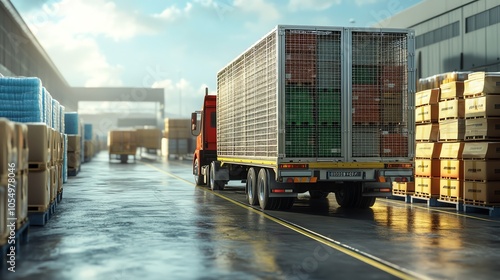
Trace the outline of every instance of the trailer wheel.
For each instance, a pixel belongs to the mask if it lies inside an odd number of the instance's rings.
[[[280,210],[287,210],[291,209],[294,203],[295,199],[294,197],[285,197],[283,198],[279,198],[279,205],[277,208]]]
[[[369,208],[374,205],[375,201],[376,201],[376,197],[362,197],[358,208],[365,209]]]
[[[209,175],[210,173],[209,180],[210,184],[210,188],[213,190],[223,190],[224,188],[224,182],[218,181],[220,180],[215,180],[215,162],[212,162],[210,166]]]
[[[121,154],[120,157],[120,162],[123,163],[127,163],[128,159],[128,155],[126,154]]]
[[[270,191],[270,184],[269,180],[270,178],[268,170],[264,168],[263,168],[259,171],[257,180],[258,198],[259,204],[262,210],[274,210],[278,205],[277,206],[278,203],[277,198],[271,198],[269,197]]]
[[[357,184],[347,184],[335,192],[335,196],[338,204],[342,207],[349,208],[355,208],[358,201],[358,199],[361,199],[361,185]]]
[[[256,205],[259,203],[258,196],[257,183],[257,179],[258,169],[251,167],[248,171],[247,175],[246,188],[246,194],[248,202],[251,206]]]
[[[200,159],[196,158],[193,164],[193,172],[195,179],[196,184],[199,185],[206,185],[206,183],[204,181],[204,176],[201,175],[199,171],[200,169],[199,160]]]

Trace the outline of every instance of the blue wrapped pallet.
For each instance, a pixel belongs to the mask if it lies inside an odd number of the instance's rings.
[[[64,115],[65,124],[65,128],[64,132],[67,134],[74,135],[81,135],[80,132],[79,116],[77,112],[66,112]]]
[[[16,122],[42,122],[44,118],[43,95],[43,89],[40,78],[22,78],[0,77],[0,117],[4,117]]]
[[[52,97],[48,91],[44,88],[46,87],[42,87],[42,94],[43,100],[42,104],[43,106],[44,118],[43,122],[45,122],[49,127],[53,127],[52,124]]]

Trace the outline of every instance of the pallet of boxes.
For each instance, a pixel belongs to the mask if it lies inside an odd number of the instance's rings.
[[[160,152],[161,155],[161,148],[162,132],[160,129],[152,127],[146,127],[142,128],[136,128],[137,138],[137,146],[140,150],[141,157],[144,156],[144,152],[149,155],[153,155],[157,156]]]
[[[469,79],[465,81],[465,88],[464,92],[465,102],[465,142],[463,154],[464,162],[464,190],[463,194],[464,200],[464,212],[486,211],[491,215],[500,215],[500,72],[476,72],[469,75]]]
[[[136,162],[137,144],[137,131],[132,129],[128,130],[123,129],[121,130],[112,130],[108,132],[108,146],[109,160],[116,159],[120,160],[121,163],[127,163],[130,155]]]
[[[65,132],[67,135],[67,164],[66,162],[68,176],[75,176],[79,173],[81,169],[82,157],[82,143],[81,128],[79,114],[76,112],[65,112]]]
[[[189,119],[180,119],[166,118],[164,122],[165,122],[165,128],[164,133],[165,141],[162,145],[162,150],[167,157],[177,158],[181,159],[190,154],[191,154],[195,147],[195,138],[191,134],[190,126],[192,121]]]
[[[409,201],[425,201],[430,206],[437,206],[441,200],[458,205],[460,198],[459,189],[455,189],[455,184],[450,188],[448,183],[455,183],[463,173],[456,166],[449,167],[450,164],[461,164],[460,155],[462,144],[457,144],[463,140],[464,121],[463,116],[463,84],[468,72],[450,72],[419,80],[419,90],[416,94],[416,107],[415,111],[416,129],[415,178],[415,190]]]

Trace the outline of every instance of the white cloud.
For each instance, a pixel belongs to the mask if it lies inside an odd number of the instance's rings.
[[[187,3],[185,7],[182,9],[177,8],[177,6],[173,5],[165,9],[159,14],[155,14],[154,17],[157,18],[169,21],[173,21],[185,16],[189,15],[190,12],[192,8],[192,4],[191,3]]]
[[[331,6],[340,4],[343,1],[339,0],[310,0],[306,1],[300,0],[290,0],[290,1],[288,6],[291,11],[310,10],[319,11],[325,10],[331,7]],[[355,1],[359,1],[361,0],[357,0]],[[369,0],[367,1],[371,1],[373,0]]]
[[[261,21],[275,21],[281,18],[281,15],[279,11],[276,6],[263,0],[246,1],[242,0],[234,0],[233,4],[235,8],[247,13],[252,13],[257,15]]]

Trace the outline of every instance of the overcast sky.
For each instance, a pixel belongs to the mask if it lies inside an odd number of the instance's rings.
[[[112,86],[164,87],[167,97],[167,110],[187,113],[200,108],[204,89],[207,85],[211,91],[215,91],[217,72],[228,63],[271,30],[278,24],[346,26],[366,27],[418,3],[422,0],[225,0],[146,0],[11,0],[32,31],[70,85],[75,86],[101,87]],[[182,110],[179,110],[180,101],[182,95]]]

